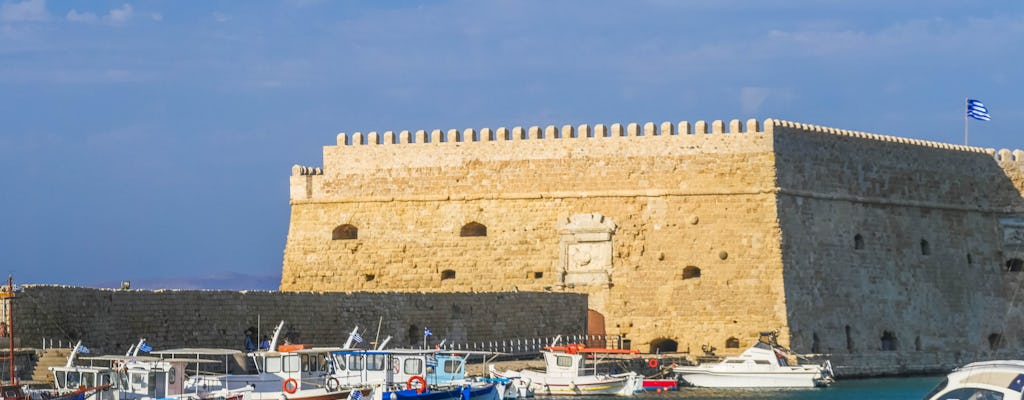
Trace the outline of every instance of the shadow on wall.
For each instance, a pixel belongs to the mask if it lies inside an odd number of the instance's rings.
[[[841,135],[777,126],[774,137],[777,183],[777,209],[781,234],[784,289],[791,347],[798,352],[845,354],[880,352],[945,352],[952,358],[957,352],[993,352],[993,343],[1023,348],[1021,304],[1009,305],[1020,280],[1024,281],[1024,224],[1021,162],[1004,152],[994,155],[975,149],[954,149],[928,143],[893,141],[878,137]]]

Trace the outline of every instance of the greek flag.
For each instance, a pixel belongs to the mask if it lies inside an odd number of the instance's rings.
[[[990,121],[990,116],[987,108],[981,101],[974,99],[967,99],[967,116],[979,120],[986,121]]]
[[[352,340],[356,343],[360,343],[364,340],[363,339],[360,334],[357,333],[359,332],[355,332],[352,336]]]
[[[90,349],[89,349],[84,345],[79,345],[77,352],[81,354],[88,354],[90,353]]]
[[[359,400],[362,398],[362,394],[360,390],[357,388],[352,390],[349,397],[350,400]]]
[[[154,349],[146,342],[143,342],[142,345],[139,346],[139,351],[144,352],[150,352]]]
[[[424,330],[424,336],[432,336],[432,332],[428,329],[430,328],[425,327]]]

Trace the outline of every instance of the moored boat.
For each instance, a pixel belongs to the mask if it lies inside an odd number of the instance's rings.
[[[526,397],[535,395],[550,396],[566,395],[570,396],[597,395],[631,396],[642,390],[643,377],[634,372],[614,373],[601,369],[602,362],[608,354],[637,354],[639,351],[596,348],[589,348],[579,344],[571,344],[567,346],[548,346],[542,353],[545,363],[545,371],[537,371],[525,369],[520,371],[498,371],[491,365],[490,372],[493,377],[512,379],[513,384],[521,388],[520,395]]]
[[[808,387],[827,386],[834,381],[831,364],[827,361],[820,365],[813,364],[789,365],[787,355],[789,351],[776,343],[774,332],[762,333],[762,338],[738,356],[730,356],[717,363],[706,363],[695,366],[678,366],[673,369],[679,379],[686,384],[699,387],[730,388],[778,387]]]
[[[1024,361],[1018,360],[995,360],[971,363],[956,369],[950,373],[929,393],[925,396],[923,400],[945,400],[949,399],[980,400],[1021,399],[1024,391]]]

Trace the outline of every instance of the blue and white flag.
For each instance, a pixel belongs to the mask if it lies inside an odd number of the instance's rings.
[[[358,389],[353,389],[349,397],[350,400],[359,400],[362,398],[362,394],[360,390]]]
[[[431,336],[432,334],[432,332],[428,329],[430,328],[425,327],[424,330],[424,336]]]
[[[987,108],[981,101],[974,99],[967,99],[967,116],[978,120],[987,121],[991,119]]]
[[[79,345],[78,348],[77,352],[80,354],[88,354],[90,353],[90,349],[89,349],[84,345]]]
[[[364,340],[358,332],[354,332],[352,336],[352,340],[356,343],[360,343]]]
[[[144,352],[150,352],[154,349],[146,342],[143,342],[139,347],[139,351]]]

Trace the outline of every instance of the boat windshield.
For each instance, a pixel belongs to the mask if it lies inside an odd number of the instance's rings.
[[[923,400],[928,400],[947,387],[949,382],[948,378],[944,378],[941,382],[938,383],[936,387],[925,396]]]

